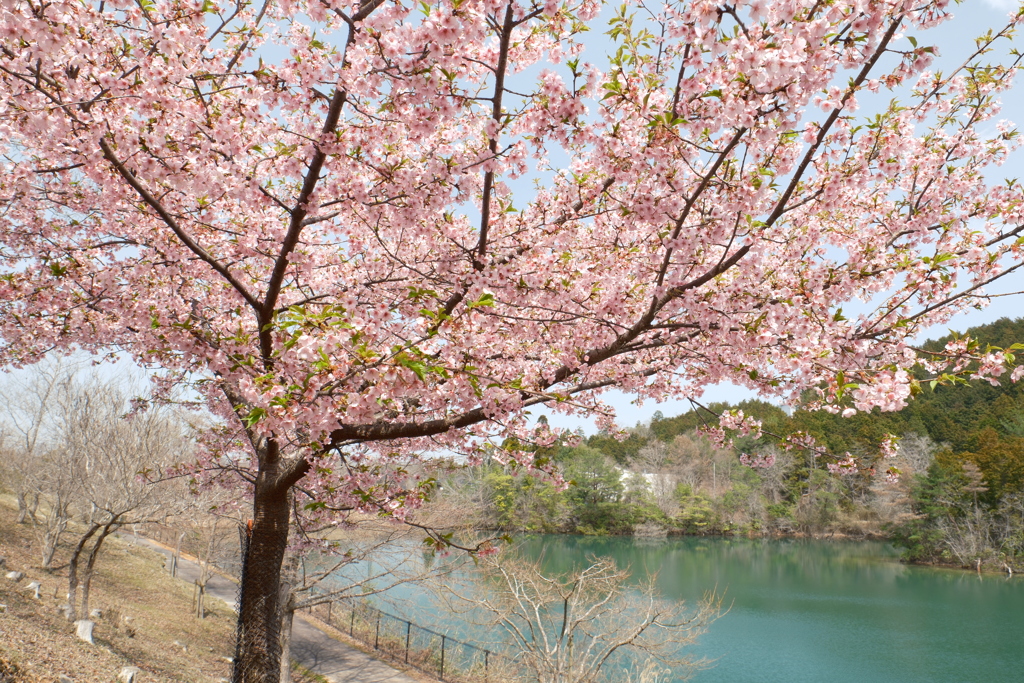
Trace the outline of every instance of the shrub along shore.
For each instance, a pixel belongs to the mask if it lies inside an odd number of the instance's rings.
[[[889,539],[903,549],[907,562],[1018,572],[1024,571],[1024,382],[995,385],[978,380],[948,386],[921,381],[921,391],[898,413],[858,413],[850,417],[798,408],[790,413],[763,401],[712,404],[671,418],[656,414],[653,420],[616,435],[604,433],[561,440],[552,447],[533,449],[538,462],[555,464],[571,484],[562,491],[544,478],[522,473],[493,459],[472,467],[450,467],[439,479],[438,503],[473,512],[472,524],[480,529],[514,532],[558,532],[587,534],[800,536]],[[763,423],[763,434],[735,437],[730,445],[717,445],[712,435],[719,424],[715,414],[737,409]],[[965,332],[980,343],[1006,347],[1024,339],[1024,319],[1005,319]],[[879,447],[890,434],[895,438],[894,456],[885,459]],[[815,448],[792,448],[792,441],[808,441],[812,437]],[[942,347],[952,336],[926,343],[928,348]],[[882,473],[891,466],[901,473],[896,481]],[[856,468],[839,466],[843,462],[856,462]]]

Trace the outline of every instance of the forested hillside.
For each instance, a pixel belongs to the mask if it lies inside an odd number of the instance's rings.
[[[748,400],[734,406],[719,403],[671,417],[660,416],[619,436],[599,432],[570,447],[564,443],[536,451],[536,458],[555,460],[571,485],[562,493],[549,483],[495,463],[453,472],[444,483],[444,494],[479,510],[479,525],[497,529],[594,533],[733,533],[887,535],[906,546],[909,559],[963,565],[1019,566],[1024,554],[1024,384],[1006,380],[1002,385],[976,380],[934,385],[926,380],[904,411],[859,413],[850,417],[799,408],[790,414],[769,403]],[[735,408],[763,422],[762,436],[735,438],[730,448],[717,447],[701,431],[719,426],[716,415]],[[963,333],[981,344],[1007,347],[1024,340],[1024,319],[1004,319]],[[890,434],[899,438],[897,456],[882,467],[879,445]],[[814,438],[820,453],[783,446],[801,432]],[[856,471],[826,466],[850,455],[859,463]],[[902,475],[897,482],[888,481],[880,472],[893,462]],[[927,342],[927,349],[942,348],[951,336]],[[750,468],[741,459],[758,459],[762,467]]]

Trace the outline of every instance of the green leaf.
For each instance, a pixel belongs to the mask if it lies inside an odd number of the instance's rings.
[[[254,408],[242,419],[247,428],[251,428],[258,422],[266,417],[267,413],[265,409],[261,408]]]
[[[493,294],[489,293],[484,293],[477,301],[467,304],[467,309],[473,309],[481,307],[491,307],[494,305],[495,301]]]

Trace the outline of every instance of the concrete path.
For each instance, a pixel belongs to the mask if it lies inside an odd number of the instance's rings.
[[[291,649],[293,658],[312,671],[323,676],[334,683],[418,683],[415,680],[381,661],[334,638],[305,620],[300,614],[296,614],[293,626]],[[207,581],[207,595],[223,600],[233,609],[237,609],[238,584],[219,574],[215,574]],[[198,564],[184,557],[179,558],[177,577],[189,583],[193,583],[200,575]],[[155,550],[169,559],[173,551],[166,546],[144,538],[125,535],[124,540],[130,542],[135,539],[139,545]]]

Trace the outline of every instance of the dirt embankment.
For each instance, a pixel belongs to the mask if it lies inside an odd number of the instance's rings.
[[[101,610],[94,629],[95,646],[77,639],[74,625],[59,611],[67,596],[67,560],[72,533],[68,535],[53,564],[59,569],[49,572],[41,569],[35,528],[17,524],[10,500],[0,496],[0,555],[6,559],[0,575],[0,622],[0,683],[52,683],[66,679],[75,682],[113,682],[124,667],[134,666],[141,670],[136,679],[139,683],[156,683],[165,681],[210,683],[230,677],[235,615],[224,604],[214,600],[207,601],[207,618],[200,620],[193,615],[193,586],[171,577],[164,571],[162,555],[116,538],[108,538],[97,564],[89,606]],[[33,581],[41,583],[40,600],[27,587]],[[5,577],[11,570],[25,574],[18,582]]]

